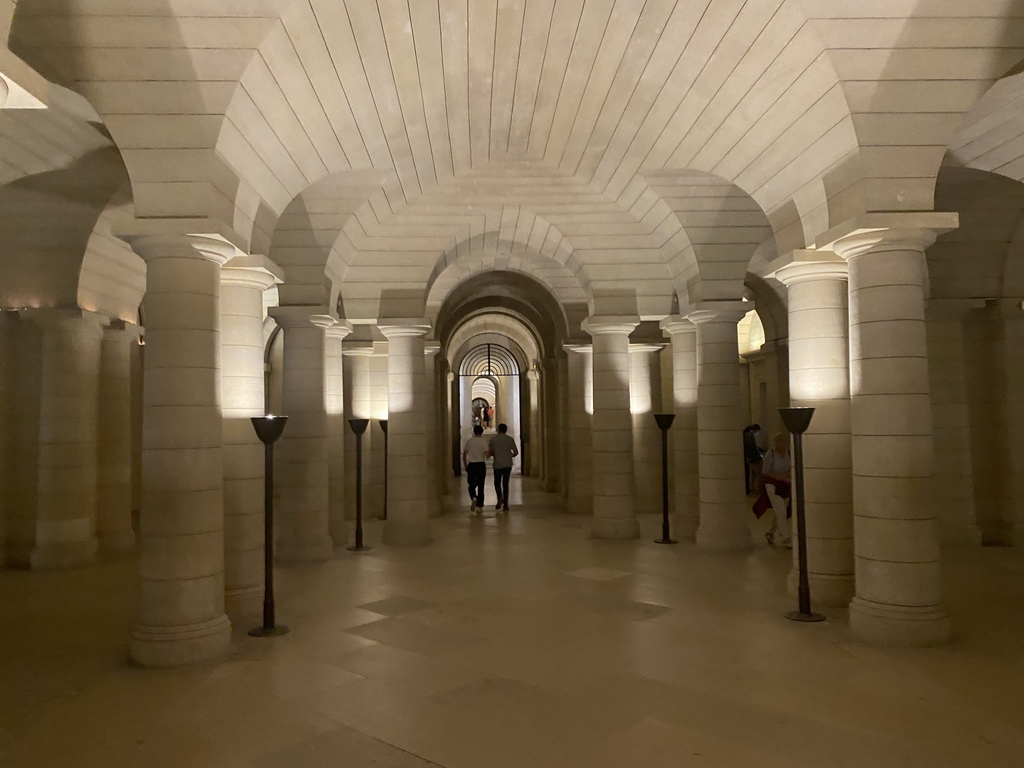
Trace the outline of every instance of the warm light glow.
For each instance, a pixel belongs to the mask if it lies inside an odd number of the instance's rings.
[[[755,310],[750,310],[737,324],[738,347],[741,355],[760,350],[765,341],[764,328]]]

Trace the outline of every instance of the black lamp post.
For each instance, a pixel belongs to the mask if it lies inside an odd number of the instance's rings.
[[[825,620],[826,616],[812,612],[808,574],[804,500],[802,436],[809,426],[815,409],[811,407],[791,407],[778,409],[786,429],[794,435],[794,453],[793,468],[795,475],[795,493],[799,576],[798,593],[798,610],[786,612],[785,617],[791,620],[805,622],[819,622]]]
[[[251,417],[251,421],[258,437],[264,445],[265,451],[264,502],[265,513],[264,538],[264,586],[263,623],[261,627],[251,629],[247,634],[257,637],[284,635],[289,631],[287,627],[275,625],[275,615],[273,571],[273,445],[281,435],[286,425],[287,416],[266,415],[261,417]]]
[[[365,551],[372,548],[363,545],[362,506],[362,437],[369,423],[368,419],[353,419],[347,420],[356,438],[356,519],[355,546],[348,547],[348,551]]]
[[[388,507],[388,419],[379,420],[380,426],[384,434],[384,483],[383,506],[383,512],[382,519],[387,521]]]
[[[662,537],[654,543],[673,544],[678,542],[670,538],[669,515],[669,494],[668,471],[668,441],[667,434],[673,423],[675,414],[653,414],[661,433],[662,439],[662,496],[663,506]]]

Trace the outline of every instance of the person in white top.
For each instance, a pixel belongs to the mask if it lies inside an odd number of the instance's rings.
[[[788,439],[783,433],[778,433],[773,436],[772,446],[762,459],[763,486],[773,512],[773,518],[770,530],[764,535],[770,545],[775,543],[776,534],[779,534],[780,544],[787,549],[791,548],[790,529],[788,517],[788,502],[791,492],[791,471],[792,463],[788,448]]]
[[[482,510],[484,503],[484,489],[486,477],[486,459],[490,457],[489,442],[482,437],[483,429],[479,424],[473,427],[474,436],[468,439],[465,445],[463,453],[463,462],[467,475],[468,488],[471,499],[471,512]]]

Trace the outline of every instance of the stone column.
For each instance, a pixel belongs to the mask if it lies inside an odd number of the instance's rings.
[[[147,290],[144,302],[146,323],[141,510],[139,536],[139,595],[131,646],[131,657],[142,666],[171,667],[224,657],[230,649],[230,623],[224,611],[223,461],[220,404],[220,268],[237,250],[216,236],[189,235],[131,237],[132,246],[147,262]]]
[[[530,477],[539,477],[543,474],[544,448],[544,434],[542,426],[542,407],[540,397],[540,371],[534,367],[526,372],[528,382],[530,410],[529,417],[529,441],[528,458],[530,465]]]
[[[566,485],[567,490],[566,511],[570,514],[593,515],[593,496],[594,480],[592,470],[592,452],[593,372],[592,346],[588,345],[564,345],[567,352],[568,413],[567,442],[570,448],[568,453]]]
[[[15,435],[16,431],[16,402],[17,380],[16,331],[18,323],[17,314],[0,310],[0,386],[0,569],[6,564],[6,546],[9,520],[13,518],[18,501],[17,490],[17,477],[14,460],[16,453]]]
[[[348,541],[348,526],[347,522],[345,442],[346,436],[351,430],[346,421],[344,394],[343,340],[352,333],[352,325],[347,322],[340,322],[325,329],[326,415],[328,454],[329,516],[329,533],[335,546],[345,546]]]
[[[673,532],[679,539],[694,540],[699,521],[698,426],[697,330],[695,324],[679,316],[666,318],[661,324],[662,329],[670,336],[672,347],[672,388],[675,418],[671,431],[674,449],[672,458],[674,469],[675,493],[674,498],[675,506]]]
[[[134,549],[135,537],[132,525],[132,490],[131,357],[132,347],[136,346],[140,328],[115,319],[103,330],[99,378],[99,403],[97,474],[97,536],[101,552],[117,555]]]
[[[259,615],[262,606],[264,579],[264,447],[255,434],[250,417],[265,415],[264,309],[263,296],[265,291],[280,281],[279,269],[266,257],[240,255],[231,259],[221,271],[221,388],[224,471],[225,604],[229,617],[235,621],[247,620]]]
[[[971,449],[971,431],[967,390],[964,323],[967,314],[975,308],[971,302],[959,300],[929,300],[926,307],[929,379],[934,445],[934,469],[931,483],[932,499],[938,513],[940,542],[955,546],[981,546],[981,533],[976,522]]]
[[[629,335],[639,323],[632,319],[591,317],[584,321],[582,328],[593,337],[593,418],[592,422],[593,458],[593,537],[604,539],[629,539],[639,537],[639,527],[635,512],[633,466],[632,421],[630,413],[630,392]]]
[[[425,465],[427,473],[426,482],[428,517],[432,518],[441,516],[441,510],[438,474],[438,405],[436,401],[436,355],[441,351],[438,342],[426,342],[424,353],[423,406],[421,416],[428,430],[425,443],[426,457]]]
[[[788,287],[790,387],[792,405],[814,407],[815,411],[804,444],[804,469],[809,583],[814,602],[828,605],[846,605],[854,594],[853,530],[851,463],[847,264],[829,252],[796,251],[792,263],[775,272],[775,277]],[[795,591],[798,574],[796,564],[790,575],[790,588]]]
[[[42,351],[39,428],[38,494],[35,543],[30,560],[34,569],[68,568],[88,563],[94,559],[98,548],[96,536],[98,397],[101,330],[99,316],[79,310],[39,310],[32,318],[42,331]]]
[[[29,313],[20,313],[14,332],[14,342],[17,364],[14,398],[14,453],[12,465],[15,476],[15,486],[7,523],[7,564],[11,567],[28,569],[31,565],[31,554],[35,545],[35,535],[38,500],[39,423],[41,379],[41,331],[24,316]]]
[[[660,368],[658,364],[658,354],[664,346],[659,344],[629,344],[630,375],[630,406],[632,421],[634,488],[636,510],[638,514],[660,514],[662,510],[661,447],[661,434],[654,417],[656,398],[660,403]]]
[[[1000,539],[1003,544],[1016,547],[1024,547],[1024,466],[1024,381],[1024,313],[1021,301],[1016,299],[1011,301],[999,301],[997,309],[1002,318],[1002,347],[998,353],[1004,362],[1005,374],[1001,395],[1005,417],[1003,452],[1005,458],[1006,476],[1003,486],[1003,497]]]
[[[329,559],[333,553],[333,543],[329,533],[328,450],[326,424],[325,330],[334,324],[334,318],[319,312],[320,308],[305,306],[272,307],[270,313],[284,329],[283,412],[289,420],[276,451],[276,487],[279,491],[279,521],[277,526],[276,557],[281,562],[314,562]]]
[[[697,328],[698,378],[698,452],[700,521],[696,536],[698,547],[709,550],[740,550],[753,546],[746,518],[750,514],[745,495],[742,458],[743,412],[737,330],[737,324],[749,308],[739,300],[704,303],[686,316]]]
[[[428,423],[424,418],[424,337],[429,331],[429,326],[416,324],[379,325],[381,332],[388,338],[388,475],[386,479],[388,490],[388,518],[385,524],[384,538],[385,544],[405,546],[429,544],[431,537],[427,497],[428,493],[426,460]]]
[[[942,604],[936,512],[927,495],[933,460],[924,302],[924,289],[927,270],[924,251],[941,232],[955,227],[956,214],[895,214],[872,216],[873,226],[857,230],[831,244],[835,252],[849,262],[849,293],[852,414],[852,449],[856,574],[856,595],[850,605],[851,630],[857,639],[877,644],[930,645],[947,641],[950,630],[949,616]]]
[[[544,491],[558,493],[562,486],[561,445],[563,436],[560,428],[562,412],[559,406],[560,393],[558,385],[560,362],[559,357],[554,356],[543,359],[542,366],[541,395],[543,404],[544,462]]]

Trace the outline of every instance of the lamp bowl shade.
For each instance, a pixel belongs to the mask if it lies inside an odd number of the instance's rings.
[[[675,414],[654,414],[654,417],[658,426],[661,430],[666,431],[671,427],[674,421]]]
[[[354,434],[358,436],[363,434],[367,428],[369,421],[368,419],[363,419],[353,418],[348,420],[348,422]]]
[[[813,407],[788,407],[778,409],[779,413],[786,428],[791,434],[803,434],[808,428],[815,410]]]
[[[269,415],[259,417],[251,417],[251,421],[258,437],[264,445],[270,445],[277,441],[282,434],[288,420],[288,416]]]
[[[379,420],[379,424],[383,432],[387,435],[388,429],[388,419]]]

